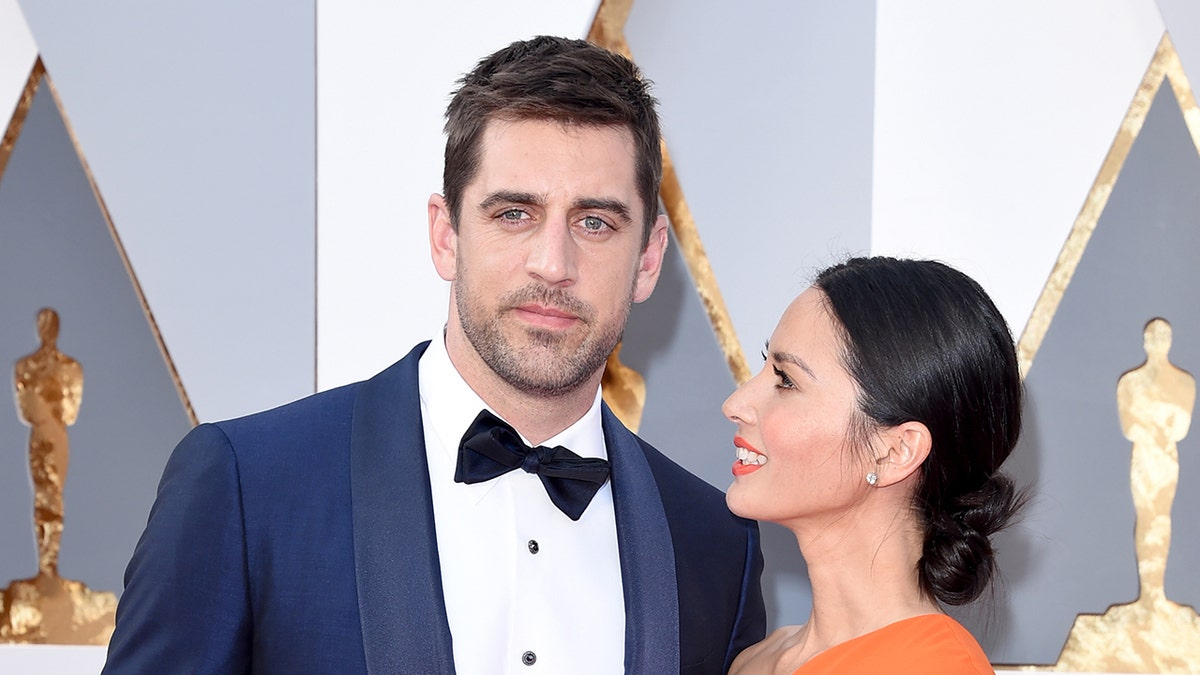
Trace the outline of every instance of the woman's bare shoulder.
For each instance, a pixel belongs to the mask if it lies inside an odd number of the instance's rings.
[[[779,628],[770,633],[765,639],[747,648],[736,658],[730,668],[729,675],[762,675],[776,672],[782,655],[804,628],[800,625],[793,625]]]

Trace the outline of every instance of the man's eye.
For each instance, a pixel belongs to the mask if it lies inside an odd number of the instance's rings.
[[[607,227],[607,223],[603,219],[592,216],[588,216],[583,219],[582,224],[584,228],[590,231],[599,231]]]
[[[520,220],[525,216],[524,212],[518,209],[510,209],[501,213],[501,218],[508,220]]]

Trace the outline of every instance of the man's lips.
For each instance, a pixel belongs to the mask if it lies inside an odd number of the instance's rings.
[[[566,328],[579,321],[579,317],[573,313],[553,307],[530,303],[515,307],[514,312],[525,321],[540,326],[550,328]]]

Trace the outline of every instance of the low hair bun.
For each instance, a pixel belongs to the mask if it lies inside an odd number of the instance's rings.
[[[927,530],[923,555],[918,567],[921,586],[940,602],[949,605],[963,605],[975,600],[987,586],[995,570],[995,553],[989,537],[1008,525],[1026,498],[1015,487],[1010,478],[1003,474],[996,474],[985,481],[979,489],[960,496],[953,504],[942,507],[930,504],[926,509]]]

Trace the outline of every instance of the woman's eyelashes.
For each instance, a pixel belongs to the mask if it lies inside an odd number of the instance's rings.
[[[777,367],[773,366],[771,367],[778,380],[775,387],[782,389],[795,389],[795,384],[787,373]]]

